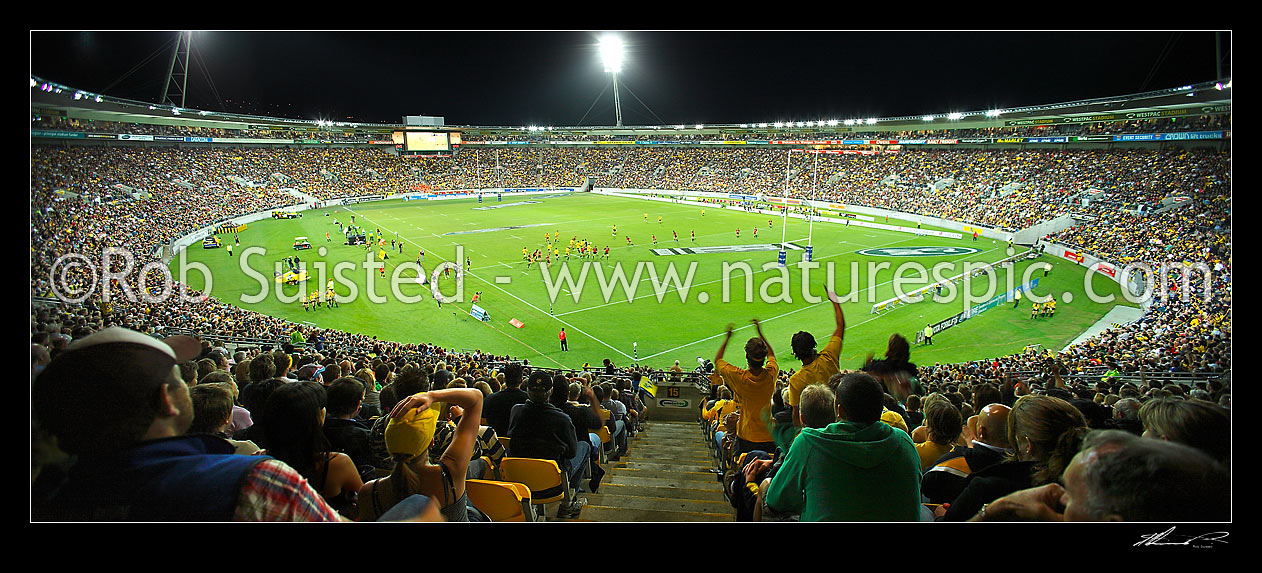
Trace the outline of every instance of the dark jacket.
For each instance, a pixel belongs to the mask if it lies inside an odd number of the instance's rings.
[[[580,442],[588,440],[588,434],[597,432],[604,424],[600,417],[591,411],[589,407],[581,405],[576,405],[567,403],[562,409],[570,418],[574,426],[576,439]]]
[[[576,434],[573,423],[568,415],[551,404],[528,401],[514,407],[511,412],[507,435],[510,439],[507,456],[553,460],[565,470],[569,470],[569,460],[578,453]]]
[[[934,462],[933,466],[926,470],[921,485],[921,493],[933,504],[952,503],[964,489],[970,475],[1004,461],[1004,454],[983,446],[963,447],[957,446]]]
[[[70,521],[231,521],[233,517],[242,480],[257,464],[271,457],[233,455],[234,447],[223,439],[208,435],[189,435],[143,442],[134,447],[98,459],[81,459],[70,469],[67,481],[48,505],[32,508],[35,520]]]
[[[518,388],[506,388],[492,394],[483,401],[482,415],[499,436],[507,436],[511,412],[514,406],[527,402],[528,396],[526,392]]]
[[[971,474],[964,489],[951,505],[944,517],[944,521],[966,521],[974,516],[983,506],[1005,495],[1037,485],[1033,483],[1034,461],[1010,461],[993,465],[985,469]]]
[[[350,457],[356,466],[372,465],[373,460],[370,445],[370,426],[358,420],[327,417],[323,427],[323,431],[334,451],[345,453]]]

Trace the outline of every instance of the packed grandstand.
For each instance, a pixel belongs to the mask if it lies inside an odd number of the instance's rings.
[[[461,146],[442,156],[403,157],[390,140],[390,125],[314,132],[285,126],[228,128],[101,120],[49,106],[33,106],[30,199],[32,381],[34,389],[32,506],[35,520],[378,519],[419,491],[434,491],[444,519],[537,519],[592,521],[738,520],[927,521],[1090,518],[1153,521],[1229,520],[1231,365],[1231,109],[1168,118],[926,130],[911,127],[794,134],[744,126],[724,132],[657,136],[673,145],[595,145],[599,142],[645,139],[627,133],[528,134],[508,129],[468,129]],[[295,204],[414,193],[517,188],[592,188],[781,195],[942,219],[1012,233],[1067,216],[1073,223],[1035,240],[1117,265],[1147,263],[1183,280],[1183,262],[1203,262],[1215,272],[1191,275],[1195,293],[1209,280],[1209,297],[1163,297],[1144,307],[1142,316],[1054,352],[1031,351],[958,363],[917,365],[896,335],[884,360],[828,365],[829,348],[782,351],[779,372],[746,344],[746,359],[696,371],[612,365],[581,370],[547,369],[506,356],[446,347],[440,333],[420,345],[380,339],[374,333],[319,329],[242,308],[213,297],[67,302],[56,297],[53,280],[86,290],[90,277],[54,274],[54,264],[65,255],[121,247],[139,255],[126,278],[137,285],[145,263],[169,261],[176,240],[214,224]],[[76,387],[65,369],[94,367],[84,353],[121,338],[115,328],[156,337],[191,334],[199,344],[190,353],[166,350],[192,392],[195,412],[214,412],[218,422],[192,421],[204,433],[228,437],[237,453],[268,452],[271,486],[285,489],[285,507],[272,507],[266,486],[252,485],[235,507],[203,507],[175,516],[137,502],[94,507],[92,491],[60,489],[92,443],[57,413],[56,398]],[[693,471],[721,491],[720,509],[601,513],[591,499],[622,484],[601,481],[621,460],[660,446],[666,435],[695,439],[708,460]],[[915,467],[901,475],[915,487],[857,500],[818,489],[872,487],[865,477],[810,480],[812,464],[800,450],[866,419],[873,387],[879,420],[907,436]],[[513,404],[552,403],[572,419],[571,448],[555,459],[560,482],[514,489],[504,460],[550,450],[521,429],[506,418]],[[429,422],[429,463],[411,461],[391,415],[415,406],[426,391],[454,409]],[[640,380],[694,385],[701,396],[685,433],[655,417],[654,396],[640,390]],[[1078,452],[1142,451],[1153,473],[1098,477]],[[1106,505],[1068,507],[1060,492],[1138,484],[1154,493]],[[1174,138],[1031,146],[1024,138],[1216,132],[1218,138]],[[817,173],[785,171],[786,148],[864,152],[818,154]],[[303,432],[302,405],[327,404],[323,441]],[[70,137],[71,133],[169,136],[199,142]],[[428,482],[434,467],[466,475],[447,491]],[[246,138],[315,138],[320,144],[231,143]],[[497,484],[522,504],[505,510],[486,489]],[[1140,436],[1188,448],[1145,450],[1131,438]],[[458,489],[471,498],[467,506],[441,497]],[[706,145],[738,139],[772,142],[764,145]],[[950,140],[939,144],[899,145],[898,140]],[[148,284],[170,278],[149,269]],[[800,373],[821,383],[803,389]],[[818,141],[875,140],[861,145]]]

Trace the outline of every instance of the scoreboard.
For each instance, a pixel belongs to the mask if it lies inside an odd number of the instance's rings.
[[[392,138],[395,144],[406,153],[446,153],[451,151],[453,144],[457,146],[460,144],[460,136],[459,132],[433,131],[409,131],[394,132]]]

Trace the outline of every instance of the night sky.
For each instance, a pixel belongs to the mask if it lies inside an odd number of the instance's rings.
[[[619,79],[624,125],[768,122],[905,116],[1033,105],[1128,94],[1216,80],[1215,32],[639,32],[619,32],[627,49]],[[450,125],[614,125],[613,96],[597,50],[598,32],[196,32],[186,107],[292,118],[398,123],[403,115],[439,115]],[[31,74],[72,87],[151,103],[160,97],[176,32],[34,32],[30,36]],[[1221,33],[1222,74],[1231,77],[1231,32]]]

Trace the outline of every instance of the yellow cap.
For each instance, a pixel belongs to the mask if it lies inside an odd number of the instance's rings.
[[[400,418],[391,419],[388,423],[384,436],[388,452],[392,454],[406,454],[412,456],[417,456],[427,451],[434,436],[438,411],[432,408],[421,411],[413,409]]]

